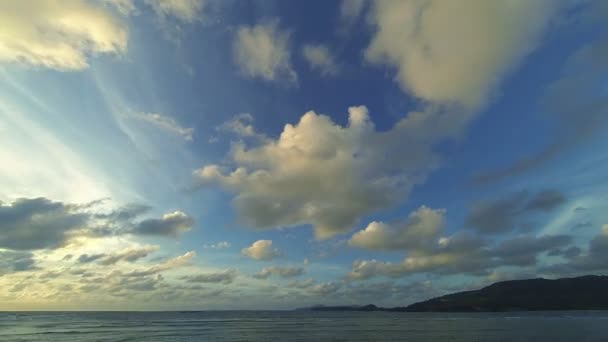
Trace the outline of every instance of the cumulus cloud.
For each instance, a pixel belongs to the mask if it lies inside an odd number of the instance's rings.
[[[165,214],[159,219],[152,218],[141,221],[135,226],[132,232],[136,234],[147,235],[171,236],[176,237],[190,230],[194,224],[194,220],[189,216],[183,212],[179,211],[173,211],[175,212]]]
[[[414,185],[422,183],[429,172],[438,166],[438,157],[433,153],[432,145],[444,137],[446,128],[433,112],[413,112],[398,122],[389,131],[377,131],[370,119],[366,106],[349,107],[348,125],[342,126],[333,122],[330,117],[310,111],[304,114],[296,125],[287,124],[278,138],[258,139],[249,146],[243,142],[234,143],[226,167],[213,164],[194,171],[194,176],[202,186],[213,184],[220,185],[236,194],[233,203],[245,224],[256,229],[268,229],[306,224],[313,224],[317,238],[323,239],[350,230],[359,218],[376,210],[390,207],[406,197]]]
[[[146,122],[157,127],[158,128],[175,135],[180,136],[187,141],[192,141],[193,139],[194,128],[188,128],[182,126],[178,123],[171,117],[157,113],[134,112],[129,116],[141,121]]]
[[[45,198],[37,198],[31,199],[21,198],[9,203],[0,203],[0,248],[20,250],[27,250],[57,247],[66,241],[69,237],[70,232],[83,227],[89,217],[72,206],[59,202],[55,202]]]
[[[398,223],[393,225],[375,221],[370,223],[365,229],[355,233],[348,242],[351,246],[374,250],[414,250],[422,248],[427,248],[431,245],[437,243],[444,226],[445,218],[445,210],[441,209],[432,209],[421,205],[416,211],[412,212],[404,222]]]
[[[257,240],[250,246],[242,249],[242,254],[250,258],[257,260],[270,260],[280,256],[279,249],[273,248],[273,244],[271,240]]]
[[[191,23],[198,19],[202,12],[206,4],[206,0],[146,0],[146,1],[160,17],[166,17],[168,16],[176,18],[187,23]]]
[[[259,78],[268,81],[278,81],[297,82],[297,75],[291,64],[290,39],[290,33],[280,29],[278,21],[276,20],[270,22],[251,26],[242,26],[238,28],[233,46],[234,59],[242,74],[250,78]]]
[[[319,72],[324,76],[337,74],[339,69],[335,61],[335,59],[328,47],[324,45],[304,45],[302,49],[302,53],[305,58],[309,64],[311,69]]]
[[[271,266],[269,267],[265,267],[257,273],[253,275],[255,278],[262,279],[266,279],[273,275],[275,275],[284,278],[291,278],[299,276],[305,273],[303,267],[291,266]]]
[[[480,0],[469,0],[458,2],[436,0],[423,2],[409,1],[374,1],[371,18],[375,31],[371,42],[364,54],[370,63],[388,65],[396,69],[396,79],[402,89],[421,99],[436,103],[448,104],[452,103],[473,109],[481,105],[504,74],[514,67],[525,56],[535,48],[550,19],[557,9],[558,1],[520,1],[499,2]]]
[[[107,7],[97,5],[93,2],[81,0],[68,0],[64,1],[42,0],[31,3],[15,0],[0,1],[0,20],[3,24],[3,28],[0,32],[0,62],[18,63],[61,70],[80,70],[88,67],[88,57],[93,54],[121,54],[127,49],[128,34],[126,25]]]
[[[186,276],[181,278],[183,280],[190,283],[216,283],[229,284],[233,282],[237,275],[236,269],[227,269],[220,272],[212,273],[208,273],[193,275]]]
[[[507,232],[531,224],[525,220],[535,213],[551,211],[566,202],[566,197],[561,191],[554,189],[548,189],[532,194],[526,191],[511,193],[508,197],[491,200],[486,200],[475,203],[472,208],[466,219],[466,223],[477,230],[482,233],[494,234]]]

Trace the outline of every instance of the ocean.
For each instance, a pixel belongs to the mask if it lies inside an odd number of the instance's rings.
[[[0,313],[0,341],[12,342],[21,341],[57,341],[64,342],[87,341],[124,342],[131,341],[162,342],[187,341],[396,341],[499,342],[537,342],[541,341],[560,342],[608,341],[608,312],[581,312],[469,313],[401,313],[379,312],[321,312],[299,311],[205,311],[201,312],[38,312]]]

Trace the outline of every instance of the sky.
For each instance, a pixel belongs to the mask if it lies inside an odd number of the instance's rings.
[[[497,281],[538,277],[555,278],[608,272],[608,140],[608,7],[604,1],[546,0],[261,1],[173,0],[0,0],[0,310],[155,310],[284,309],[321,304],[368,304],[401,306],[451,292],[478,288]]]

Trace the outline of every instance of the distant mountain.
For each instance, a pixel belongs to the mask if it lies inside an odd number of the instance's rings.
[[[405,307],[383,308],[371,304],[363,306],[324,306],[320,305],[304,309],[315,311],[387,311],[410,312],[489,312],[512,311],[542,311],[565,310],[608,310],[608,276],[596,276],[591,275],[573,278],[565,278],[550,280],[541,278],[498,282],[478,290],[460,292],[443,296],[420,302]]]
[[[406,307],[405,311],[421,312],[438,311],[442,312],[511,311],[539,311],[562,310],[608,310],[608,276],[590,276],[550,280],[541,278],[537,279],[518,280],[498,282],[479,290],[460,292],[416,303]]]

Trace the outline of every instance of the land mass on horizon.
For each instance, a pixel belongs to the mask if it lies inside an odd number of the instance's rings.
[[[408,306],[387,308],[377,306],[372,304],[362,305],[328,306],[319,305],[297,310],[326,311],[385,311],[408,312],[493,312],[516,311],[545,311],[568,310],[608,310],[608,276],[587,275],[573,278],[562,278],[553,280],[540,278],[521,280],[501,281],[477,290],[458,292],[415,303]]]

